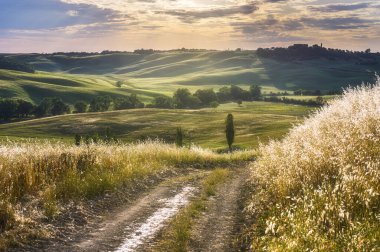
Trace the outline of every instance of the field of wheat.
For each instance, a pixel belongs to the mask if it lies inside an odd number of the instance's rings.
[[[308,118],[302,125],[297,126],[281,141],[274,141],[267,145],[260,147],[258,161],[252,165],[252,180],[255,190],[248,209],[256,219],[251,229],[253,239],[251,247],[255,251],[380,251],[380,239],[380,80],[374,85],[364,85],[346,90],[344,95]]]

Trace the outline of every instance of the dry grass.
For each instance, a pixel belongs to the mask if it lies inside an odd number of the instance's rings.
[[[25,228],[26,223],[33,223],[33,220],[41,218],[50,219],[56,215],[63,203],[70,201],[79,201],[95,197],[124,186],[132,182],[137,182],[157,173],[173,167],[184,167],[188,166],[206,168],[218,165],[228,165],[235,162],[251,160],[254,155],[254,151],[247,151],[237,152],[231,155],[227,154],[219,155],[209,150],[196,147],[188,148],[177,148],[173,145],[169,145],[156,141],[149,141],[131,145],[115,144],[111,145],[103,144],[94,144],[77,146],[60,143],[46,143],[30,141],[21,143],[7,141],[0,145],[0,200],[0,248],[9,245],[6,240],[15,236],[15,230],[21,227]],[[33,208],[25,210],[25,206],[34,201]]]
[[[380,79],[375,86],[364,86],[347,90],[342,98],[335,101],[305,121],[305,123],[293,129],[283,141],[275,141],[266,146],[261,146],[258,160],[252,167],[252,181],[258,187],[249,207],[250,211],[257,219],[252,230],[254,239],[252,245],[253,251],[380,251],[380,245],[380,131]]]

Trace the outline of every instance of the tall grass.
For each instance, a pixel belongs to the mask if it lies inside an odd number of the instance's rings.
[[[261,146],[257,162],[252,165],[252,180],[257,186],[255,194],[248,208],[257,219],[252,229],[253,235],[252,250],[257,251],[380,251],[380,239],[380,80],[374,85],[348,89],[342,98],[323,108],[291,131],[284,140],[272,142],[265,146]]]
[[[149,141],[130,145],[118,144],[95,144],[76,146],[62,143],[40,142],[33,141],[19,142],[7,141],[0,143],[0,234],[15,227],[20,226],[25,219],[24,205],[30,201],[37,202],[38,209],[32,209],[32,211],[38,211],[49,218],[53,218],[62,203],[73,200],[78,201],[94,197],[127,185],[131,182],[135,183],[159,172],[176,167],[207,167],[219,165],[228,165],[232,163],[252,159],[253,151],[243,151],[230,155],[220,155],[208,150],[195,147],[189,148],[180,148],[157,141]]]

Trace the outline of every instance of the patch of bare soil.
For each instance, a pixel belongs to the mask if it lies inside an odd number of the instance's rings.
[[[113,193],[109,193],[104,196],[94,200],[84,202],[68,204],[65,210],[53,221],[47,221],[43,224],[53,233],[51,239],[36,240],[29,244],[23,247],[11,248],[7,251],[11,252],[38,251],[115,251],[123,244],[128,236],[139,236],[140,234],[135,232],[147,219],[159,209],[172,204],[171,200],[178,203],[178,207],[187,202],[176,201],[175,195],[179,194],[185,187],[197,189],[197,182],[206,172],[194,169],[173,169],[173,170],[151,177],[146,181],[133,183],[128,187]],[[139,251],[137,250],[125,250],[123,249],[119,251]],[[182,194],[190,197],[191,193]],[[150,237],[141,237],[145,239],[152,238]]]
[[[241,168],[239,169],[234,169],[232,178],[218,188],[216,195],[210,198],[205,212],[196,222],[192,231],[192,238],[189,245],[189,251],[196,252],[206,252],[210,251],[217,252],[228,251],[228,252],[237,250],[234,244],[235,242],[242,224],[240,216],[242,211],[239,200],[241,200],[243,187],[248,177],[248,169]]]

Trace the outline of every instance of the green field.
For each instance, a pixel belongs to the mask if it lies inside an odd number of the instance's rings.
[[[86,134],[103,133],[108,127],[117,138],[128,142],[132,142],[149,138],[159,138],[170,142],[174,141],[176,127],[181,126],[185,131],[185,144],[193,143],[204,147],[217,148],[225,147],[224,121],[228,112],[235,116],[236,138],[235,144],[244,147],[256,147],[260,141],[265,143],[271,138],[281,138],[294,123],[301,122],[304,116],[312,110],[302,106],[278,104],[265,102],[244,102],[240,107],[235,103],[224,104],[216,109],[184,110],[140,109],[134,110],[112,111],[100,113],[73,114],[0,125],[0,138],[10,137],[14,139],[34,137],[41,139],[61,139],[65,141],[72,141],[75,134]]]
[[[0,70],[0,97],[20,97],[36,102],[47,96],[56,96],[71,104],[78,100],[89,101],[93,95],[99,95],[108,94],[112,96],[121,96],[131,93],[137,93],[144,102],[149,102],[154,96],[162,94],[171,96],[178,87],[185,87],[193,91],[200,88],[218,88],[224,85],[236,84],[246,88],[251,84],[257,84],[263,86],[263,93],[300,89],[309,90],[339,90],[343,87],[373,80],[376,72],[380,72],[380,67],[376,65],[361,65],[354,61],[321,59],[317,60],[293,61],[288,62],[259,58],[254,51],[235,52],[231,51],[205,51],[201,52],[164,52],[145,55],[130,53],[115,53],[86,56],[78,56],[39,54],[8,55],[8,57],[31,64],[38,71],[35,75],[11,71]],[[119,89],[115,85],[117,81],[123,81],[123,86]]]

